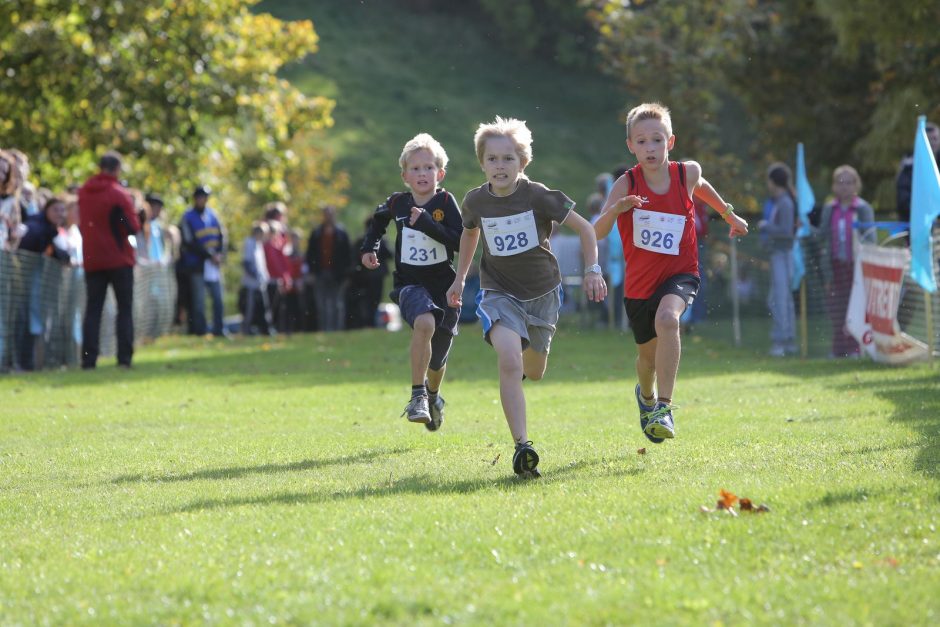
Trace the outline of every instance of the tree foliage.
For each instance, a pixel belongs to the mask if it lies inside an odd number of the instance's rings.
[[[636,93],[637,100],[656,99],[671,105],[683,155],[690,142],[699,159],[724,158],[736,152],[758,166],[778,159],[792,162],[796,142],[805,142],[812,177],[825,190],[831,170],[841,163],[854,163],[875,189],[872,196],[883,209],[893,208],[893,176],[900,156],[910,148],[916,115],[940,113],[940,42],[935,33],[940,19],[940,4],[926,0],[897,3],[888,9],[873,0],[684,0],[676,3],[657,0],[599,0],[591,14],[601,37],[600,47],[607,67]],[[747,143],[736,151],[718,140],[731,135]],[[719,116],[726,111],[742,110],[747,115],[730,121]]]
[[[0,51],[3,73],[0,77],[0,123],[5,145],[19,147],[34,158],[43,181],[54,186],[76,181],[91,170],[99,152],[112,147],[130,157],[130,183],[178,196],[187,195],[194,181],[214,180],[223,187],[242,186],[248,193],[247,202],[291,198],[285,182],[293,169],[312,165],[293,149],[299,137],[309,139],[331,124],[332,100],[306,96],[276,75],[283,65],[317,51],[317,36],[310,21],[286,22],[248,10],[257,0],[16,0],[0,3]],[[320,191],[327,196],[336,193],[329,182],[319,182]],[[310,185],[317,186],[315,169],[311,170]],[[240,175],[238,179],[226,180],[226,172]]]

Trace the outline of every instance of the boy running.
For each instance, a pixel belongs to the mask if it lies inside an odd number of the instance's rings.
[[[412,393],[403,413],[412,422],[423,423],[430,432],[439,429],[443,420],[445,400],[439,394],[453,337],[457,334],[458,312],[447,305],[446,290],[454,279],[453,257],[460,244],[463,227],[459,210],[453,195],[438,186],[445,176],[448,158],[442,146],[430,135],[423,133],[406,142],[399,160],[402,179],[410,191],[393,194],[377,208],[360,250],[362,266],[371,270],[380,267],[376,253],[389,223],[394,220],[396,229],[394,286],[390,296],[400,307],[402,316],[413,329],[410,347],[412,384]]]
[[[497,118],[494,122],[480,125],[474,137],[477,156],[487,180],[483,185],[468,192],[462,203],[463,226],[456,278],[447,293],[448,303],[453,307],[459,307],[468,269],[483,231],[483,252],[480,266],[481,286],[477,312],[482,321],[484,338],[497,352],[501,403],[515,444],[512,469],[521,477],[539,477],[539,457],[528,438],[526,408],[522,384],[524,378],[539,380],[544,375],[551,341],[556,329],[561,298],[561,278],[557,261],[548,244],[553,221],[568,225],[579,233],[587,272],[582,286],[589,300],[601,302],[607,293],[598,263],[595,233],[589,222],[572,210],[575,203],[562,192],[552,190],[525,177],[524,170],[532,160],[531,133],[522,120]]]
[[[650,442],[659,443],[675,435],[672,398],[681,353],[679,319],[693,300],[699,287],[698,254],[693,212],[693,196],[714,208],[720,208],[719,213],[730,226],[730,237],[747,234],[747,224],[702,176],[699,163],[668,161],[668,153],[675,144],[669,109],[655,102],[634,107],[626,117],[627,146],[639,163],[617,179],[594,227],[597,237],[607,236],[615,221],[621,237],[626,265],[624,304],[638,349],[636,368],[639,382],[635,389],[641,428]]]

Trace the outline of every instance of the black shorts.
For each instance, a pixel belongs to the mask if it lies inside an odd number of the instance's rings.
[[[644,344],[656,337],[655,324],[655,316],[660,303],[663,297],[668,294],[672,294],[682,297],[687,307],[691,305],[696,295],[700,285],[700,278],[691,274],[678,274],[669,278],[661,284],[649,299],[624,299],[625,310],[637,344]]]
[[[399,306],[402,317],[413,329],[417,316],[426,313],[432,313],[435,319],[437,329],[452,336],[456,336],[459,317],[459,310],[448,306],[442,306],[435,301],[427,289],[420,285],[408,285],[392,292],[391,297]]]

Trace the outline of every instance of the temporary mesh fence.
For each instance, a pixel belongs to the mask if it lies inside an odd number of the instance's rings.
[[[75,365],[79,363],[85,302],[84,272],[81,268],[68,266],[52,258],[27,251],[0,251],[0,369],[26,370]],[[134,270],[134,312],[135,342],[155,338],[168,332],[172,323],[177,291],[176,280],[172,267],[156,264],[136,266]],[[109,288],[102,317],[100,356],[114,355],[116,349],[115,330],[116,305],[113,293]]]

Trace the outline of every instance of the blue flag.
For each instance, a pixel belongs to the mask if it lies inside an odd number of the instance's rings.
[[[931,227],[940,212],[940,173],[926,134],[925,124],[926,120],[925,116],[919,116],[914,147],[910,231],[912,259],[911,264],[911,277],[926,291],[932,293],[937,290],[932,250]]]
[[[794,291],[799,288],[805,274],[805,267],[799,239],[810,235],[809,220],[809,215],[815,204],[815,196],[807,178],[804,155],[804,148],[802,143],[798,143],[797,149],[795,178],[797,197],[797,213],[796,218],[799,224],[796,232],[797,237],[793,249],[793,271],[791,287]]]

